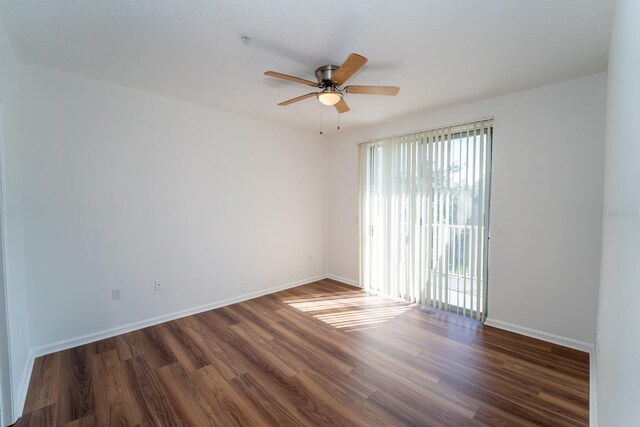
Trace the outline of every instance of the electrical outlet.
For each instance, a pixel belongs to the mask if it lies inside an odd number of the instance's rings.
[[[118,300],[122,299],[122,288],[113,288],[112,291],[112,299],[114,300]]]
[[[155,291],[163,291],[165,288],[162,282],[160,281],[154,281],[154,287]]]

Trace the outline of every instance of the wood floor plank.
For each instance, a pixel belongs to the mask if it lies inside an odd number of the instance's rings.
[[[141,425],[146,426],[159,426],[176,427],[181,425],[181,424],[162,387],[154,372],[145,361],[142,356],[127,359],[124,364],[125,375],[131,392],[133,405],[134,405],[139,416]]]
[[[240,340],[236,340],[234,343],[235,348],[238,349],[238,353],[245,361],[253,377],[275,392],[295,407],[306,409],[305,416],[309,416],[312,421],[324,423],[327,418],[325,413],[321,408],[317,408],[314,403],[301,387],[295,382],[291,378],[288,374],[290,371],[281,369],[281,365],[273,363],[273,357],[267,360],[262,357],[265,353],[260,351]]]
[[[309,426],[313,424],[300,415],[290,403],[279,394],[273,393],[269,388],[264,386],[249,373],[246,373],[238,377],[234,378],[231,382],[238,392],[251,402],[258,412],[261,417],[271,426]]]
[[[60,352],[60,366],[57,409],[57,424],[64,424],[86,416],[91,415],[94,411],[94,394],[92,384],[91,357],[86,346],[82,346]]]
[[[68,423],[64,424],[64,427],[97,427],[98,425],[97,419],[94,413],[89,415],[81,418]]]
[[[36,410],[56,403],[58,399],[59,373],[60,368],[60,352],[40,357],[35,360],[29,388],[35,391],[29,394],[25,403],[24,412],[28,413]]]
[[[156,372],[173,407],[175,412],[179,418],[181,424],[191,426],[224,426],[223,422],[197,390],[196,386],[190,379],[187,372],[179,363],[175,363],[159,368]]]
[[[273,339],[273,337],[266,328],[261,327],[262,321],[261,319],[254,310],[246,310],[241,303],[233,306],[233,310],[235,315],[235,318],[241,320],[238,324],[230,326],[231,329],[233,326],[242,325],[250,329],[253,334],[255,334],[265,341],[269,341]]]
[[[359,367],[351,373],[362,381],[374,387],[376,391],[367,400],[381,404],[380,399],[382,397],[395,407],[409,406],[415,410],[427,413],[437,422],[444,422],[447,418],[453,422],[461,423],[468,422],[474,415],[477,408],[467,397],[458,394],[455,400],[439,395],[431,390],[420,387],[408,378],[400,378],[385,372],[383,368]],[[455,396],[455,393],[449,393],[449,396]]]
[[[380,410],[399,420],[401,425],[414,426],[443,426],[460,425],[470,424],[469,420],[456,414],[439,411],[434,412],[422,405],[414,405],[417,401],[406,396],[398,395],[392,391],[384,390],[386,391],[377,391],[367,398],[366,402]]]
[[[305,393],[310,396],[314,406],[321,406],[330,420],[326,420],[329,425],[344,426],[357,426],[368,427],[370,423],[346,404],[338,399],[328,390],[324,388],[311,376],[304,372],[302,372],[294,376],[294,380]]]
[[[271,295],[266,295],[249,301],[247,304],[251,304],[252,307],[261,308],[272,312],[286,307],[286,305]]]
[[[112,426],[134,426],[139,424],[140,420],[137,412],[116,350],[114,349],[109,351],[96,354],[92,357],[91,369],[94,385],[93,387],[95,395],[101,397],[95,401],[95,410],[96,418],[101,421],[101,424]]]
[[[326,329],[317,328],[316,322],[309,322],[307,318],[307,322],[300,322],[304,318],[301,314],[294,311],[289,319],[284,311],[278,311],[277,314],[285,320],[281,326],[289,332],[286,334],[297,342],[305,340],[311,346],[316,348],[316,351],[320,351],[338,361],[349,369],[359,364],[358,356],[349,351],[349,345],[340,345],[340,343],[333,340],[327,336],[333,329],[324,330]],[[342,339],[336,336],[336,339]]]
[[[338,370],[332,368],[328,365],[319,364],[309,366],[303,371],[308,375],[312,376],[315,381],[325,384],[326,390],[333,390],[351,398],[365,399],[375,391],[373,387],[359,380],[353,375],[344,373]]]
[[[16,426],[64,425],[68,426],[137,425],[144,426],[320,426],[423,426],[473,425],[478,426],[589,425],[589,358],[585,353],[493,328],[456,315],[394,299],[366,293],[360,289],[327,279],[91,343],[36,359],[23,415]]]
[[[201,394],[220,418],[225,426],[258,426],[266,423],[259,410],[255,409],[252,404],[236,391],[237,390],[221,376],[212,366],[207,366],[189,374]]]
[[[558,395],[558,394],[543,390],[540,393],[538,397],[542,400],[564,408],[573,413],[583,415],[581,416],[587,418],[589,414],[588,407],[589,406],[585,406],[585,401],[580,401],[563,396]]]
[[[198,345],[207,356],[210,364],[227,380],[232,379],[246,372],[246,370],[230,352],[226,350],[225,343],[218,340],[210,334],[210,329],[198,320],[192,317],[184,319],[185,328],[183,328],[184,333],[191,337],[194,342]]]
[[[102,340],[87,344],[88,354],[94,355],[116,349],[115,340],[112,336],[111,338],[107,338]]]
[[[462,394],[525,419],[530,422],[545,425],[569,426],[584,425],[584,423],[576,420],[567,419],[562,413],[555,412],[546,405],[540,405],[535,397],[513,394],[506,390],[498,388],[485,387],[467,378],[459,377],[452,377],[447,375],[441,380],[439,384],[450,389],[454,392]]]
[[[47,427],[56,425],[56,404],[51,404],[51,405],[40,407],[28,413],[19,419],[16,423],[14,427]]]
[[[344,407],[348,407],[351,412],[359,417],[370,426],[381,426],[398,425],[398,420],[391,417],[386,413],[377,409],[373,405],[366,406],[366,400],[375,390],[365,385],[349,375],[343,375],[337,380],[330,373],[326,372],[321,373],[314,370],[308,370],[303,373],[309,377],[320,386],[323,391],[336,399]]]
[[[324,342],[315,340],[315,336],[301,335],[298,328],[284,322],[274,322],[270,320],[265,320],[265,325],[276,338],[277,341],[291,352],[295,353],[308,360],[319,358],[330,361],[330,363],[335,369],[339,369],[344,372],[348,372],[353,368],[353,364],[342,360],[338,355],[334,354],[334,348],[327,345],[327,340],[323,338]]]
[[[136,342],[140,347],[135,349],[136,354],[143,355],[151,367],[155,369],[175,363],[177,359],[171,350],[168,344],[162,337],[160,327],[149,327],[131,333],[136,337]]]
[[[184,330],[182,318],[175,321],[157,325],[155,328],[163,341],[179,363],[189,371],[196,370],[208,365],[209,361],[206,355],[189,336],[183,332]]]
[[[497,407],[483,404],[481,404],[472,421],[474,425],[489,427],[520,427],[539,426],[540,424],[520,417],[516,415],[503,410]]]
[[[114,343],[120,359],[122,361],[135,357],[143,355],[143,350],[142,345],[139,341],[138,337],[139,335],[138,331],[136,331],[131,333],[127,333],[114,337]]]
[[[233,325],[229,328],[237,335],[239,339],[243,341],[257,352],[262,355],[264,359],[269,361],[269,363],[284,374],[290,377],[301,371],[302,369],[295,359],[290,357],[290,353],[285,349],[272,342],[274,340],[266,341],[256,334],[254,332],[252,328],[248,327],[244,324]]]

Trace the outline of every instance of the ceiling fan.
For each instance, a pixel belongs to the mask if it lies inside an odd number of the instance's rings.
[[[330,106],[333,105],[339,113],[344,113],[351,110],[343,98],[345,93],[395,96],[399,91],[399,87],[393,86],[370,86],[354,85],[342,86],[347,80],[367,62],[367,58],[357,54],[352,53],[341,66],[331,65],[320,66],[315,72],[317,82],[268,70],[265,75],[290,81],[321,89],[321,92],[313,92],[279,103],[278,106],[285,106],[315,96],[322,104]]]

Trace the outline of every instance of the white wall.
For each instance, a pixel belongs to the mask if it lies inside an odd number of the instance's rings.
[[[48,69],[24,65],[23,75],[25,102],[22,156],[25,248],[31,343],[38,352],[47,351],[68,340],[234,297],[316,277],[325,273],[325,258],[326,148],[321,137],[172,99]],[[112,301],[111,288],[123,287],[123,300]],[[153,280],[161,280],[167,290],[154,293]]]
[[[585,348],[594,342],[600,253],[606,76],[600,74],[435,112],[415,116],[394,122],[343,134],[332,139],[329,156],[329,274],[354,281],[358,281],[358,234],[357,143],[376,138],[405,133],[494,116],[494,131],[489,274],[489,317],[503,326],[514,325],[576,341],[563,342]]]
[[[25,283],[21,189],[20,152],[21,147],[20,122],[21,115],[20,76],[20,66],[16,60],[4,29],[0,26],[0,102],[4,133],[0,138],[0,168],[2,172],[2,196],[0,213],[4,224],[4,248],[11,248],[5,254],[4,277],[0,279],[4,284],[4,303],[6,307],[7,334],[11,364],[9,373],[12,402],[14,413],[12,418],[10,409],[3,404],[4,420],[14,421],[19,412],[19,396],[26,392],[28,367],[28,355],[30,346],[28,330],[27,297]],[[3,366],[1,373],[9,367]]]
[[[619,0],[614,21],[609,63],[605,162],[604,207],[606,215],[603,225],[603,237],[598,330],[600,348],[597,358],[597,411],[600,426],[637,426],[640,418],[640,300],[640,141],[637,122],[640,117],[640,29],[640,3],[636,0]]]

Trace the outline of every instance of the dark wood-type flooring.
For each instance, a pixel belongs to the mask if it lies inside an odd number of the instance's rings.
[[[41,357],[36,359],[23,416],[17,426],[91,426],[96,425],[189,426],[282,426],[471,425],[495,426],[540,425],[567,426],[588,425],[589,391],[589,363],[587,354],[489,327],[448,313],[364,293],[360,290],[328,279]]]

